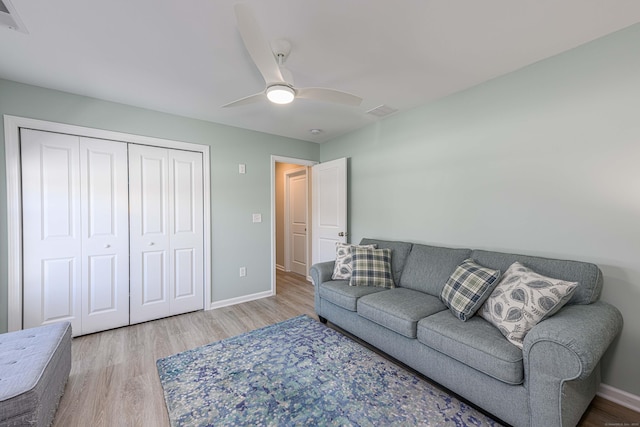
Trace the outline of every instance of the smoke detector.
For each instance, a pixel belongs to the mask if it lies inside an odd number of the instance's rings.
[[[16,10],[9,0],[0,0],[0,27],[3,27],[18,31],[27,34],[28,32],[24,24],[18,15]]]

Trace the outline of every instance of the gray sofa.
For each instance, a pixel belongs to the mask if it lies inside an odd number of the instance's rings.
[[[596,392],[600,381],[600,359],[622,327],[622,316],[614,306],[599,300],[603,283],[601,270],[594,264],[480,250],[438,247],[403,242],[363,239],[362,244],[377,244],[378,248],[391,248],[391,267],[396,288],[390,289],[362,286],[350,286],[347,280],[332,280],[334,261],[315,264],[310,271],[315,287],[315,309],[322,322],[327,320],[367,342],[511,425],[518,426],[572,426],[577,424]],[[464,322],[455,317],[439,299],[442,288],[456,267],[468,257],[483,265],[504,272],[515,260],[541,274],[558,279],[579,282],[579,286],[566,305],[552,316],[539,323],[526,335],[521,349],[507,340],[496,327],[477,315]]]

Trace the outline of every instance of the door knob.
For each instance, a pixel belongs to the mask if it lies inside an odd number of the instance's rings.
[[[107,244],[103,247],[106,248],[110,248],[111,245],[109,244]]]
[[[155,244],[153,242],[149,242],[148,246],[152,246]]]

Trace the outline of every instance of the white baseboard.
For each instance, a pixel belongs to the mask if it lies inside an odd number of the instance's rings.
[[[605,399],[630,409],[640,413],[640,396],[634,395],[625,391],[621,390],[605,384],[600,384],[599,389],[596,394],[601,397]]]
[[[266,291],[244,296],[218,301],[213,301],[208,309],[215,309],[238,304],[255,300],[264,298],[269,297],[274,295],[272,291]]]
[[[282,271],[286,271],[284,266],[279,264],[276,264],[276,269]]]

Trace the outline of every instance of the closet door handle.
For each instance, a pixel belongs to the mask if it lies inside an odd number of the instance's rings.
[[[107,244],[103,247],[106,249],[111,247],[111,245],[109,244]]]
[[[148,246],[152,246],[155,244],[153,242],[149,242]]]

